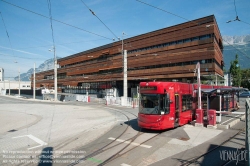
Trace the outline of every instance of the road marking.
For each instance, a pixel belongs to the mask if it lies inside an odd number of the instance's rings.
[[[123,163],[122,163],[121,166],[132,166],[127,164]]]
[[[129,141],[121,140],[123,139],[118,139],[111,137],[107,139],[118,141],[116,142],[120,142],[133,145],[138,146],[144,147],[147,148],[151,148],[152,146],[141,144]]]
[[[28,137],[33,140],[39,144],[40,144],[40,145],[29,148],[28,149],[28,150],[32,149],[46,145],[48,144],[46,143],[32,135],[23,135],[25,136],[11,137],[15,139],[15,138]]]
[[[87,158],[87,160],[92,161],[96,163],[102,163],[102,161],[94,158]]]
[[[236,117],[241,116],[239,115],[238,115],[233,118],[231,118],[220,124],[223,124],[235,118]]]

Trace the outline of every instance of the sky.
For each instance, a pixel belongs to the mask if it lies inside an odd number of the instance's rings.
[[[18,76],[18,72],[23,73],[34,67],[34,63],[38,66],[46,60],[54,57],[54,53],[48,50],[53,49],[53,38],[57,57],[64,57],[107,44],[112,43],[113,39],[126,38],[179,24],[214,14],[222,36],[237,36],[250,35],[250,0],[167,0],[71,0],[0,0],[0,68],[4,68],[5,72],[5,80],[13,80],[13,77]],[[230,20],[235,20],[236,14],[241,21],[234,21],[225,23]],[[52,18],[58,21],[52,21],[52,29],[50,19],[50,10]],[[96,14],[91,14],[90,9]]]

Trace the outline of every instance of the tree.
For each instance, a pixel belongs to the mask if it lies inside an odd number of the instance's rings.
[[[242,87],[250,89],[250,69],[243,69],[245,70],[241,70],[242,80],[241,85]]]
[[[233,86],[237,86],[237,87],[241,86],[241,72],[239,64],[238,56],[236,53],[235,60],[230,62],[231,66],[230,64],[230,70],[229,70],[232,77],[232,82]]]

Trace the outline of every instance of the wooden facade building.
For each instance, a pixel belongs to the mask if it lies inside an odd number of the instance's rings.
[[[191,82],[196,82],[196,76],[194,72],[198,61],[201,65],[201,77],[207,75],[214,75],[223,76],[223,51],[222,38],[214,15],[209,16],[187,22],[158,30],[137,36],[129,38],[123,40],[123,47],[122,41],[118,41],[99,47],[62,58],[58,60],[59,67],[58,70],[58,88],[63,90],[73,88],[79,89],[84,88],[89,84],[89,93],[96,93],[101,89],[116,87],[122,96],[123,74],[123,63],[122,48],[127,51],[128,70],[127,74],[128,78],[128,89],[137,87],[140,81],[168,81]],[[42,72],[36,74],[36,87],[41,87],[54,88],[54,70]]]

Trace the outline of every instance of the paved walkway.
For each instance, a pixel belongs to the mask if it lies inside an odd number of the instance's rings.
[[[107,110],[99,106],[94,107],[86,105],[84,106],[67,105],[63,104],[57,105],[53,104],[45,104],[41,102],[27,103],[0,96],[1,100],[0,115],[0,161],[3,161],[3,151],[15,152],[16,151],[23,150],[27,155],[29,151],[40,153],[44,147],[52,147],[56,150],[65,151],[71,150],[84,145],[101,136],[111,129],[119,117]]]

